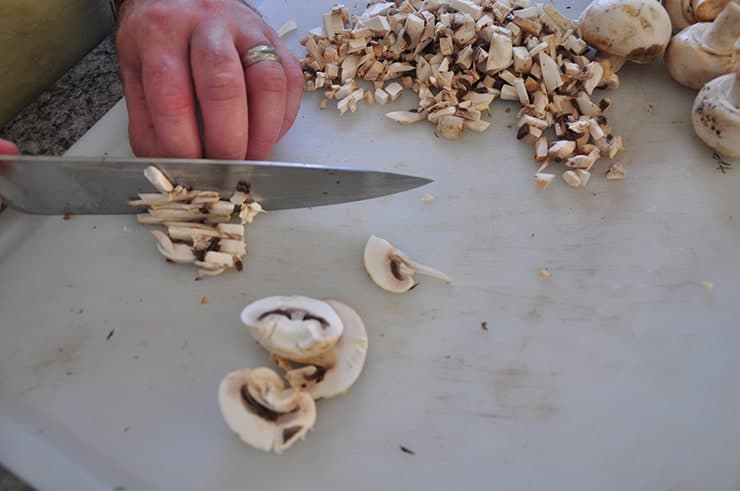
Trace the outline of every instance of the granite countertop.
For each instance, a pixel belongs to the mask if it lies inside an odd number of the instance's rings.
[[[32,103],[25,108],[0,130],[0,138],[15,142],[23,154],[46,155],[61,155],[92,127],[124,95],[119,75],[112,36],[106,39],[52,86],[45,91]]]
[[[0,129],[0,138],[15,142],[23,154],[50,155],[61,155],[68,149],[121,99],[123,94],[112,37],[108,37],[52,86],[45,91],[6,125]],[[33,491],[29,487],[2,467],[0,462],[0,491]]]

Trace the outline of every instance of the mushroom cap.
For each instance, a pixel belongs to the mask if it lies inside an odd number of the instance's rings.
[[[731,73],[738,66],[738,56],[732,51],[726,54],[720,54],[714,53],[705,48],[703,40],[704,34],[713,25],[709,23],[696,23],[685,28],[673,37],[665,53],[665,63],[667,68],[674,80],[687,87],[697,90],[703,87],[709,81],[723,74]]]
[[[413,277],[413,270],[409,270],[403,260],[406,256],[384,239],[373,235],[367,241],[364,251],[364,265],[372,281],[385,290],[395,293],[402,293],[411,289],[416,283]]]
[[[304,438],[306,434],[314,425],[316,418],[316,408],[313,398],[306,392],[291,388],[287,389],[280,376],[270,369],[263,368],[238,370],[230,373],[220,382],[218,394],[219,405],[225,421],[229,428],[237,434],[242,441],[260,450],[280,453],[291,446],[297,441]]]
[[[328,304],[334,309],[342,320],[344,327],[344,332],[335,346],[327,353],[307,362],[305,367],[286,370],[286,378],[292,386],[309,392],[314,399],[331,398],[344,394],[358,379],[364,367],[367,352],[368,340],[366,329],[362,320],[356,311],[347,305],[337,300],[327,300]]]
[[[246,306],[241,313],[241,320],[247,327],[251,335],[269,352],[294,361],[301,361],[314,358],[330,350],[336,344],[343,332],[343,324],[335,310],[326,302],[302,296],[274,296],[258,300]]]
[[[712,148],[726,161],[731,162],[740,160],[740,68],[735,73],[727,74],[716,78],[707,83],[698,93],[692,108],[692,125],[697,136],[707,145]]]
[[[657,0],[594,0],[583,12],[579,19],[579,26],[583,39],[597,50],[625,58],[636,63],[647,63],[662,56],[670,40],[672,27],[670,18],[664,7]]]

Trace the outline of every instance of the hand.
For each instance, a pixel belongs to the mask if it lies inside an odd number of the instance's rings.
[[[5,140],[0,139],[0,154],[5,154],[14,155],[20,153],[17,147],[12,143]],[[0,175],[4,176],[8,174],[12,169],[12,162],[0,162]],[[0,209],[1,207],[1,199],[0,202]]]
[[[279,37],[256,12],[237,0],[128,0],[124,3],[116,42],[129,117],[129,138],[135,155],[165,157],[263,160],[292,125],[298,112],[304,81],[300,66]],[[275,48],[282,61],[262,61],[244,69],[242,59],[247,50],[259,45],[269,45]],[[200,110],[203,122],[202,140],[196,117],[196,103]]]

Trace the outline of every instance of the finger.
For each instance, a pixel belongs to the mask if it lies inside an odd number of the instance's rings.
[[[128,125],[130,146],[134,154],[141,157],[151,157],[156,156],[157,150],[154,126],[148,110],[140,71],[122,61],[120,69],[124,90],[125,102],[130,120]]]
[[[247,151],[247,158],[254,160],[263,160],[267,158],[270,152],[280,137],[285,113],[287,85],[286,75],[282,64],[276,61],[261,61],[245,68],[248,105],[249,127],[249,135]],[[267,40],[249,43],[239,43],[248,47],[240,53],[245,53],[252,47],[263,44],[270,44]]]
[[[286,101],[285,112],[280,134],[280,139],[292,127],[298,114],[304,87],[304,79],[302,70],[299,63],[293,54],[275,33],[269,32],[268,37],[275,47],[281,59],[285,72],[287,84]]]
[[[9,155],[15,155],[20,153],[17,147],[12,143],[8,141],[0,139],[0,154]],[[0,162],[0,176],[6,176],[10,175],[14,168],[12,162]],[[0,208],[2,208],[2,200],[0,195]]]
[[[15,144],[5,140],[0,139],[0,154],[11,154],[9,155],[19,154],[19,151]]]
[[[196,118],[194,95],[191,79],[188,51],[189,47],[185,35],[169,39],[165,38],[162,43],[154,42],[147,46],[139,46],[142,65],[142,79],[145,98],[156,136],[157,152],[161,157],[198,158],[202,156],[201,146]]]
[[[191,42],[191,64],[195,88],[204,124],[204,144],[206,157],[216,159],[244,159],[247,151],[248,130],[247,97],[243,67],[230,32],[215,26],[202,25],[195,30]]]

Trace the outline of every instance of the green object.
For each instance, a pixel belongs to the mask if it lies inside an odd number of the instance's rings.
[[[2,25],[0,32],[0,125],[4,125],[21,109],[35,98],[39,93],[52,84],[101,41],[113,29],[113,15],[108,0],[1,0],[0,5],[0,17]]]

